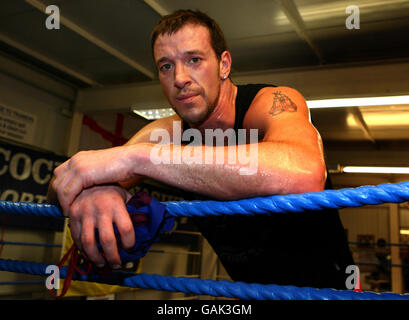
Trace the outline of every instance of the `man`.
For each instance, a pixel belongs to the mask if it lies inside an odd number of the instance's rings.
[[[229,78],[232,61],[221,30],[216,23],[205,14],[188,10],[176,12],[162,19],[152,32],[152,50],[162,89],[177,115],[152,122],[141,130],[124,146],[104,150],[80,152],[55,170],[49,194],[50,201],[59,201],[63,210],[70,218],[72,236],[75,242],[97,266],[102,266],[107,261],[113,269],[122,267],[112,225],[116,223],[124,247],[131,248],[134,242],[131,222],[124,205],[131,196],[125,189],[147,176],[169,185],[220,200],[231,200],[276,194],[291,194],[324,190],[326,179],[326,169],[320,136],[310,121],[308,108],[302,95],[294,89],[269,85],[235,86]],[[195,219],[199,228],[215,250],[233,280],[242,281],[345,289],[345,267],[353,263],[337,212],[310,213],[267,216],[206,218]],[[158,129],[169,131],[171,146],[161,149],[161,156],[172,160],[177,151],[184,155],[202,151],[228,151],[229,145],[182,145],[179,149],[177,138],[190,127],[201,133],[205,143],[206,130],[258,129],[257,146],[257,170],[252,174],[243,174],[246,165],[237,161],[232,164],[226,155],[221,161],[194,163],[183,161],[160,164],[156,151],[157,146],[150,137]],[[106,261],[98,251],[93,235],[97,227]],[[238,154],[249,155],[249,144],[238,144],[235,148]],[[175,121],[183,124],[178,132],[174,133]]]

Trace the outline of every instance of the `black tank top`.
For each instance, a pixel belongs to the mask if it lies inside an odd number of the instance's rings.
[[[347,266],[354,264],[347,242],[343,226],[336,210],[324,210],[326,211],[264,215],[260,215],[252,217],[242,216],[229,216],[193,218],[196,225],[215,251],[232,280],[253,283],[267,283],[324,288],[346,289],[345,282],[347,276],[345,272]],[[274,85],[260,84],[251,84],[247,85],[239,85],[236,98],[235,121],[234,128],[237,136],[237,130],[243,128],[243,120],[248,109],[257,93],[264,87]],[[325,189],[331,189],[331,183],[328,177]],[[183,126],[184,131],[190,127],[184,121]]]

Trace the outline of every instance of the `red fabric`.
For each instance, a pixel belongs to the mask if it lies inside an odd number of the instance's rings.
[[[55,298],[59,299],[65,295],[69,288],[75,271],[77,271],[82,274],[88,275],[91,271],[92,265],[84,253],[80,253],[76,245],[74,243],[63,257],[58,266],[60,270],[68,258],[69,260],[68,268],[63,287],[62,292],[57,296],[52,289],[49,289],[50,294]],[[105,139],[111,142],[113,147],[125,144],[128,140],[122,137],[124,119],[123,115],[118,113],[117,116],[115,130],[114,134],[103,128],[94,120],[85,114],[83,120],[83,124],[99,134]],[[138,215],[133,218],[136,219],[133,223],[146,223],[147,219],[146,215]],[[106,267],[96,270],[100,275],[109,274],[111,270],[107,265]],[[87,270],[85,271],[81,270],[79,266],[80,259],[84,261],[83,265]]]
[[[123,115],[118,113],[117,115],[115,131],[115,140],[113,143],[113,147],[115,146],[119,146],[125,143],[126,141],[124,142],[120,139],[125,139],[122,137],[123,125],[124,121],[124,117]]]
[[[87,126],[92,130],[96,132],[102,136],[105,139],[111,142],[113,146],[117,146],[125,144],[128,140],[123,137],[122,138],[123,122],[123,115],[119,114],[117,116],[117,120],[116,125],[115,134],[114,134],[103,128],[94,120],[88,116],[84,114],[83,120],[83,124]]]
[[[56,295],[52,289],[48,289],[50,294],[57,299],[61,298],[65,295],[69,288],[75,271],[77,271],[84,275],[88,275],[91,271],[92,265],[79,251],[76,245],[74,243],[63,257],[59,263],[58,268],[61,269],[65,262],[69,259],[69,263],[67,273],[65,278],[63,287],[60,295]],[[86,271],[81,270],[79,266],[80,258],[84,258],[83,267],[85,265]]]
[[[358,281],[356,287],[355,285],[354,291],[361,292],[362,292],[360,278],[359,274],[358,277]]]

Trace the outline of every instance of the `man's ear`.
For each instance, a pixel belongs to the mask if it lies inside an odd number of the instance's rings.
[[[229,52],[230,51],[225,51],[221,54],[219,66],[220,75],[221,79],[225,79],[230,75],[231,69],[232,60],[231,55]]]

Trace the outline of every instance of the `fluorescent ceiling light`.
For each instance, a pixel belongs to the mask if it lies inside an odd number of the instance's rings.
[[[346,166],[342,168],[342,171],[348,173],[377,173],[396,174],[409,174],[409,167],[374,167],[354,166]]]
[[[400,234],[407,235],[409,235],[409,229],[401,229],[400,232]]]
[[[409,104],[409,94],[404,96],[375,97],[361,98],[331,99],[319,100],[313,100],[307,101],[307,104],[310,109],[319,108],[344,107],[372,106],[389,105],[394,105]],[[147,109],[139,110],[133,107],[130,109],[135,113],[149,120],[153,120],[162,118],[170,116],[175,114],[172,108],[151,109]]]
[[[409,122],[409,113],[407,110],[406,112],[398,111],[396,113],[390,112],[382,112],[382,110],[379,114],[372,112],[369,113],[363,112],[362,115],[366,124],[371,127],[400,126],[407,126]],[[352,114],[348,114],[346,121],[348,126],[353,127],[358,127],[358,124]]]
[[[307,101],[307,104],[310,109],[317,108],[345,107],[371,106],[390,105],[409,104],[409,94],[404,96],[399,96],[379,97],[357,98],[336,99],[314,100]]]
[[[153,120],[167,117],[171,116],[175,114],[174,110],[171,108],[151,109],[146,109],[140,110],[133,108],[131,108],[132,112],[144,118],[149,120]]]

